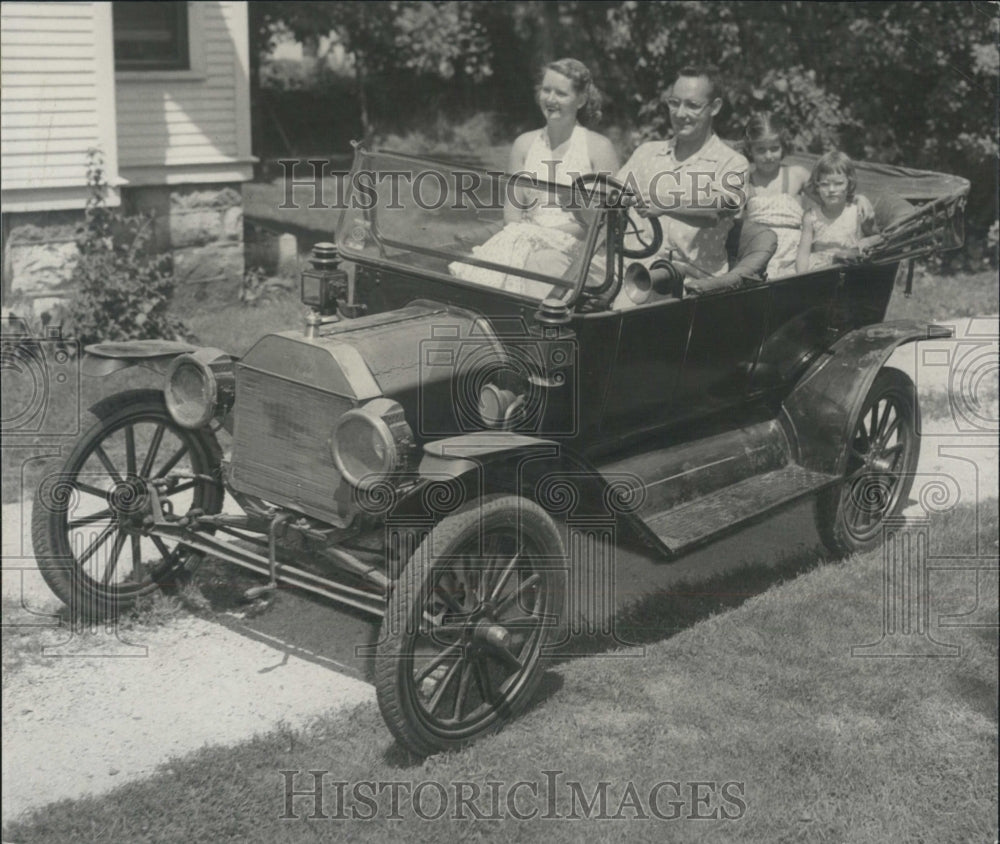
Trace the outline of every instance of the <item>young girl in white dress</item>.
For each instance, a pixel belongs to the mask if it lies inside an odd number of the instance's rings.
[[[856,193],[857,178],[854,164],[848,156],[838,151],[833,151],[821,157],[815,166],[807,190],[818,199],[819,207],[808,210],[803,217],[803,224],[796,264],[798,272],[806,272],[830,266],[839,260],[858,256],[864,236],[872,234],[874,227],[874,216],[871,204],[866,197]]]
[[[544,66],[537,92],[538,102],[546,121],[545,127],[522,134],[514,142],[508,162],[507,173],[527,173],[543,181],[569,186],[575,178],[588,173],[616,174],[619,164],[616,152],[607,137],[581,126],[578,119],[595,120],[600,116],[599,95],[584,63],[566,57]],[[471,252],[475,257],[510,267],[526,269],[558,277],[570,266],[574,249],[580,244],[583,228],[571,213],[563,209],[546,192],[514,187],[515,202],[508,202],[504,210],[505,228]],[[542,299],[553,286],[516,275],[454,261],[448,268],[456,277]]]
[[[803,218],[802,190],[809,178],[809,173],[804,167],[782,163],[789,144],[787,130],[780,118],[767,113],[760,113],[751,118],[745,129],[745,151],[752,164],[747,185],[748,200],[744,212],[744,220],[761,223],[770,228],[777,235],[777,248],[768,265],[768,277],[772,279],[794,274]]]

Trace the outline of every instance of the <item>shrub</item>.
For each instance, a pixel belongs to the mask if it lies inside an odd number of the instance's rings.
[[[288,292],[288,286],[279,279],[273,278],[261,267],[251,267],[245,272],[240,289],[239,299],[242,306],[247,307],[254,307],[271,302]]]
[[[170,255],[157,255],[149,248],[153,232],[153,215],[127,216],[107,206],[107,189],[100,152],[91,150],[88,162],[88,183],[91,193],[86,206],[84,222],[78,230],[76,242],[80,255],[71,277],[73,292],[65,314],[68,333],[83,343],[140,339],[175,339],[186,334],[184,325],[168,313],[175,285]]]

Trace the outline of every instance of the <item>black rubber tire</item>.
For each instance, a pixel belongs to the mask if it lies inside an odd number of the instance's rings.
[[[555,572],[566,556],[557,527],[549,515],[535,503],[515,495],[486,496],[440,522],[420,545],[392,588],[375,658],[375,681],[378,703],[387,725],[402,747],[420,756],[458,749],[484,736],[498,731],[528,707],[541,678],[542,651],[557,630],[562,591]],[[500,628],[509,637],[500,648],[485,635]],[[441,703],[451,707],[451,717],[434,715]],[[431,633],[428,622],[440,612],[440,617]],[[485,548],[490,553],[474,554],[473,549]],[[452,661],[440,655],[454,650]],[[507,653],[520,666],[512,668]]]
[[[827,489],[818,496],[816,507],[817,530],[825,545],[833,552],[841,556],[867,551],[878,546],[882,542],[884,521],[901,513],[907,503],[919,457],[919,407],[914,383],[904,372],[891,368],[883,368],[877,375],[864,401],[847,446],[849,450],[844,482]]]
[[[143,539],[136,526],[148,510],[148,496],[142,495],[143,482],[159,474],[178,471],[218,478],[221,451],[213,434],[207,429],[191,430],[180,427],[171,419],[159,390],[129,390],[105,399],[92,409],[93,423],[77,441],[59,472],[42,480],[35,492],[32,519],[32,537],[38,569],[51,589],[70,609],[74,616],[91,619],[112,618],[131,607],[139,597],[152,593],[173,574],[200,561],[201,555],[175,544],[172,549],[166,541]],[[221,481],[194,480],[180,483],[176,491],[167,496],[172,502],[210,514],[221,511],[224,493]],[[88,573],[89,564],[113,536],[112,555],[100,580]],[[72,531],[87,527],[106,524],[94,541],[76,553]],[[124,472],[103,447],[120,433],[126,450]],[[74,520],[72,511],[87,499],[92,506],[103,497],[106,508]],[[153,542],[160,562],[148,566],[141,544]],[[128,544],[131,571],[127,573],[117,564]],[[102,453],[119,473],[117,482],[103,464]],[[141,457],[142,435],[150,433],[149,447]],[[190,491],[190,501],[177,497]],[[98,486],[102,469],[105,487]],[[95,518],[105,511],[108,517]]]

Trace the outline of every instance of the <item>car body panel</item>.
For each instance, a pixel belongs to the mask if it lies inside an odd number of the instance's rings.
[[[860,328],[842,337],[802,378],[783,404],[782,417],[791,432],[790,439],[797,444],[796,460],[802,465],[820,472],[841,473],[848,457],[849,436],[854,429],[859,411],[870,386],[895,349],[906,343],[951,336],[952,328],[911,321],[898,321]]]

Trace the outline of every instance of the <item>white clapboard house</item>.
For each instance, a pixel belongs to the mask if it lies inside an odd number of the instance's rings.
[[[248,9],[245,2],[202,0],[195,2],[2,2],[0,56],[2,111],[3,299],[39,311],[63,294],[75,254],[73,235],[87,200],[88,149],[100,149],[110,190],[109,204],[156,212],[158,246],[173,253],[179,293],[197,298],[232,285],[243,273],[242,183],[252,177],[250,126]]]

